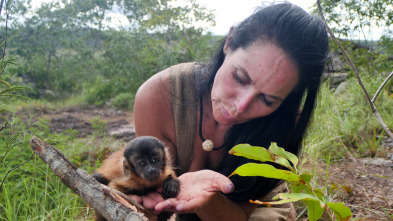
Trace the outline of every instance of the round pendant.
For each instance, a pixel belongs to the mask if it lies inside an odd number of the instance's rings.
[[[206,151],[212,151],[214,147],[214,145],[213,141],[209,140],[205,140],[202,145],[203,149]]]

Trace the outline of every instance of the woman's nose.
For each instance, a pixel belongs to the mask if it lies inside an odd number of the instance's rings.
[[[250,105],[253,100],[253,94],[250,92],[246,92],[241,94],[240,94],[238,98],[236,99],[235,103],[236,109],[238,113],[242,113],[246,111]]]

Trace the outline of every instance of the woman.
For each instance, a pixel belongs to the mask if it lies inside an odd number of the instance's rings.
[[[134,119],[137,136],[149,135],[157,137],[167,145],[179,170],[181,189],[179,195],[175,198],[163,200],[159,193],[153,193],[137,199],[146,207],[154,209],[158,212],[165,210],[173,211],[177,213],[192,213],[203,220],[247,220],[251,218],[262,220],[280,220],[287,219],[291,210],[290,204],[280,208],[259,208],[255,205],[248,203],[249,198],[266,200],[276,193],[279,181],[257,177],[245,177],[235,176],[226,178],[239,166],[252,160],[227,154],[228,150],[239,143],[248,143],[255,146],[269,147],[270,142],[276,142],[288,151],[297,154],[314,108],[316,98],[328,51],[328,39],[322,20],[308,14],[300,8],[288,3],[284,3],[261,8],[237,26],[231,29],[213,60],[208,64],[201,65],[193,63],[176,65],[153,76],[141,86],[135,98]],[[201,147],[204,140],[212,140],[214,151],[206,151]]]

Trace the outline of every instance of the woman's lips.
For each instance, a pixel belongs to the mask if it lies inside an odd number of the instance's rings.
[[[237,119],[232,117],[224,107],[221,108],[221,109],[223,117],[227,120],[233,122],[237,121]]]

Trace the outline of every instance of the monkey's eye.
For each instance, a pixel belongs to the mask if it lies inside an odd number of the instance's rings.
[[[151,163],[154,164],[158,164],[160,162],[158,157],[152,157],[151,159]]]
[[[146,162],[144,161],[139,161],[138,164],[140,167],[145,167],[146,166]]]

